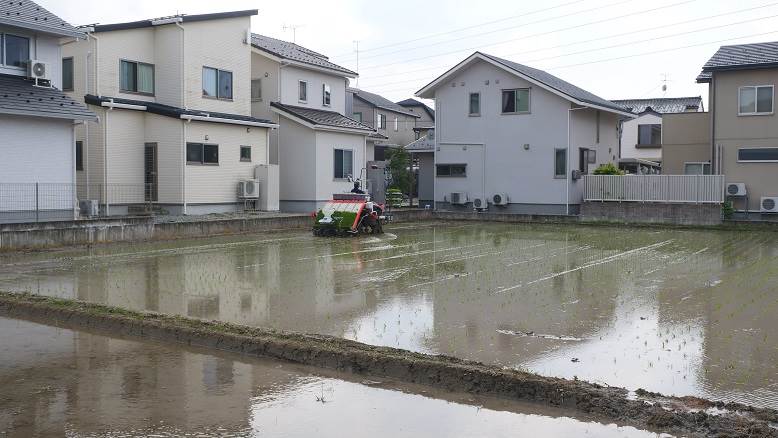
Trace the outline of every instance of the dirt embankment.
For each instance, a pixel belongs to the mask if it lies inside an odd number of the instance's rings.
[[[329,336],[300,334],[148,313],[131,312],[121,309],[73,301],[16,294],[0,293],[0,315],[74,329],[81,329],[161,340],[217,349],[254,356],[266,357],[369,376],[389,378],[446,389],[507,398],[572,409],[593,416],[600,421],[688,436],[708,436],[778,437],[778,411],[710,401],[691,397],[677,398],[642,391],[632,394],[623,388],[606,387],[586,382],[544,377],[529,373],[443,356],[431,356],[392,348],[372,346]]]

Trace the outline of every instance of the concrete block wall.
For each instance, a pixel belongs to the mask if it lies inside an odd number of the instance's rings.
[[[722,225],[721,206],[717,204],[650,203],[627,202],[584,202],[581,206],[581,221],[601,221],[627,223],[685,225]]]

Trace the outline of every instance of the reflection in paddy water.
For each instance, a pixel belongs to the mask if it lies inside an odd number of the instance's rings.
[[[772,233],[744,232],[680,231],[593,227],[564,227],[496,224],[422,225],[392,229],[383,238],[321,239],[300,232],[135,245],[114,245],[90,249],[7,256],[0,273],[0,289],[73,298],[116,306],[297,331],[330,334],[369,343],[449,355],[532,370],[545,374],[681,395],[694,395],[778,408],[778,337],[773,320],[778,308],[778,236]]]

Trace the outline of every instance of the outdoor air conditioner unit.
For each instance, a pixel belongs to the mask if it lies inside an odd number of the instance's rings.
[[[508,199],[508,195],[505,193],[497,193],[493,195],[492,199],[492,203],[497,206],[504,206],[508,205],[509,200]]]
[[[81,200],[79,203],[79,208],[81,216],[90,217],[95,217],[99,216],[99,204],[98,200]]]
[[[727,183],[726,188],[726,196],[746,196],[747,192],[746,185],[743,183]]]
[[[260,184],[258,180],[245,180],[239,182],[238,191],[238,197],[241,199],[259,199],[260,188]]]
[[[50,80],[50,65],[46,62],[35,60],[30,60],[28,63],[28,77],[37,81],[40,80]]]
[[[761,197],[760,208],[761,213],[778,213],[778,197]]]
[[[453,192],[451,193],[450,194],[450,203],[453,205],[464,205],[468,202],[468,198],[466,193],[462,192]]]
[[[487,210],[488,208],[488,203],[486,198],[484,197],[475,197],[473,200],[473,208],[480,211]]]

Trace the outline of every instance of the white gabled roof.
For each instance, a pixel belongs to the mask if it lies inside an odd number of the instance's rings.
[[[635,117],[624,108],[607,100],[593,94],[544,71],[530,67],[497,57],[479,52],[476,52],[418,91],[415,95],[421,98],[434,98],[434,91],[448,81],[450,77],[477,61],[483,61],[510,73],[578,105],[605,111],[628,117]]]

